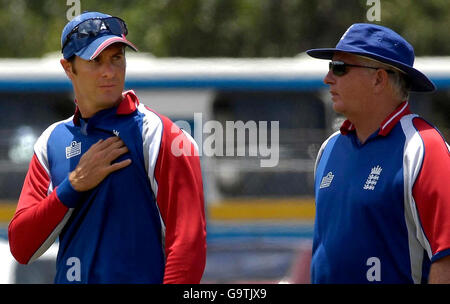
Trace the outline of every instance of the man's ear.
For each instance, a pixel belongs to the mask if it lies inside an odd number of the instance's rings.
[[[61,64],[66,74],[69,78],[69,79],[73,80],[74,76],[76,73],[73,66],[73,62],[71,62],[68,60],[63,58],[63,59],[60,60],[60,64]]]
[[[379,93],[383,91],[386,86],[387,88],[389,81],[389,76],[386,70],[382,69],[378,69],[375,74],[374,81],[374,88],[376,93]]]

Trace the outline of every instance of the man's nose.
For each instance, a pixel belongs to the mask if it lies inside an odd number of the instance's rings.
[[[332,71],[328,71],[328,72],[324,78],[323,81],[325,84],[330,85],[335,83],[335,77],[332,73]]]
[[[101,69],[102,67],[102,77],[105,78],[111,78],[114,74],[114,67],[112,63],[107,61],[103,63]]]

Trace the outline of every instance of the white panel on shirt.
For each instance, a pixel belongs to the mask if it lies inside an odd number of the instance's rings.
[[[327,138],[322,144],[320,148],[315,161],[314,172],[314,177],[315,177],[318,164],[320,160],[324,150],[329,141],[335,136],[339,135],[340,133],[340,131],[338,130]]]
[[[146,171],[148,175],[152,190],[156,199],[158,191],[158,185],[154,175],[155,171],[156,164],[158,159],[160,147],[162,139],[163,125],[162,121],[158,115],[144,107],[143,103],[138,106],[139,111],[144,114],[143,121],[142,132],[144,152],[145,166]]]
[[[412,193],[413,187],[422,166],[424,153],[424,145],[419,133],[413,125],[413,119],[418,116],[414,114],[403,116],[400,121],[403,131],[406,136],[403,155],[404,200],[405,212],[405,219],[407,227],[412,276],[415,283],[421,283],[422,271],[423,249],[425,249],[430,260],[432,256],[431,247],[425,235],[421,225],[415,201]]]
[[[144,114],[143,120],[142,133],[145,168],[156,200],[158,192],[158,185],[155,176],[155,169],[159,154],[163,132],[163,124],[161,118],[156,114],[146,108],[144,104],[140,103],[138,107],[138,111]],[[156,205],[160,218],[162,229],[162,243],[163,249],[165,244],[165,224],[162,217],[157,203]]]

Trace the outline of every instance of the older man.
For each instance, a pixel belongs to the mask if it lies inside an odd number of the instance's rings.
[[[429,92],[436,90],[434,84],[422,73],[413,67],[414,57],[413,47],[397,33],[385,27],[372,24],[354,24],[345,33],[335,48],[313,49],[306,52],[312,57],[331,60],[328,73],[324,81],[329,87],[334,110],[347,118],[339,130],[328,138],[322,146],[317,157],[315,175],[316,216],[311,269],[312,283],[422,283],[427,282],[450,283],[450,192],[448,186],[450,167],[449,147],[445,140],[433,126],[418,116],[410,112],[408,101],[408,91]]]
[[[38,139],[14,217],[9,226],[9,240],[12,253],[20,263],[27,264],[38,258],[59,236],[59,248],[55,283],[199,283],[204,270],[206,257],[206,238],[204,203],[200,164],[195,142],[168,119],[144,106],[132,90],[123,92],[126,66],[124,47],[136,48],[124,37],[128,34],[125,22],[119,18],[96,12],[85,12],[65,25],[61,39],[63,58],[60,63],[73,86],[77,107],[74,115],[68,119],[52,124]],[[179,141],[181,136],[184,147],[173,144],[175,138]]]

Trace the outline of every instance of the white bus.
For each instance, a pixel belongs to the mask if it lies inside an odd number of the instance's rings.
[[[327,71],[327,61],[310,58],[304,54],[291,58],[237,59],[225,58],[199,59],[177,58],[155,58],[149,54],[129,52],[127,56],[127,69],[126,88],[135,90],[143,103],[175,121],[184,122],[184,127],[188,127],[202,149],[207,142],[208,136],[212,136],[212,129],[208,122],[215,121],[225,126],[227,122],[255,122],[259,132],[262,122],[267,122],[267,148],[270,148],[271,122],[279,122],[279,146],[276,165],[263,167],[260,162],[268,155],[249,155],[253,148],[248,135],[240,139],[235,135],[232,141],[223,134],[223,142],[216,141],[224,150],[222,155],[201,155],[209,217],[216,219],[255,219],[274,218],[283,219],[312,218],[314,211],[312,174],[315,156],[322,141],[338,127],[342,119],[330,109],[330,97],[323,79]],[[0,122],[0,201],[15,201],[19,193],[32,151],[32,145],[37,136],[52,122],[72,115],[74,108],[72,87],[59,62],[61,55],[56,53],[37,59],[0,59],[0,106],[3,116]],[[429,76],[439,88],[435,94],[413,94],[410,99],[412,109],[434,123],[448,140],[450,133],[449,103],[450,85],[450,57],[427,57],[416,59],[416,67]],[[227,156],[226,147],[242,147],[243,143],[245,150],[243,155],[235,151]],[[11,210],[7,209],[4,219],[10,216]]]
[[[208,259],[204,277],[205,282],[237,282],[254,277],[264,278],[266,282],[274,282],[289,273],[300,273],[292,282],[307,283],[314,211],[313,190],[313,167],[317,151],[322,141],[338,128],[342,119],[332,111],[327,86],[323,84],[323,78],[327,72],[327,62],[310,58],[302,54],[293,58],[242,59],[215,58],[211,59],[155,58],[148,54],[128,53],[126,89],[134,89],[142,103],[167,116],[192,133],[203,153],[201,157],[208,217]],[[74,109],[72,86],[59,63],[60,54],[50,54],[40,59],[0,59],[0,107],[2,115],[0,126],[0,252],[4,257],[2,267],[9,270],[0,278],[0,282],[47,283],[52,281],[57,244],[53,245],[47,256],[30,266],[17,265],[10,255],[6,239],[6,226],[13,214],[37,136],[51,123],[72,116]],[[410,101],[412,109],[437,125],[448,141],[450,137],[450,57],[433,58],[417,58],[416,67],[433,79],[439,90],[433,94],[411,94]],[[262,160],[267,160],[269,156],[260,152],[261,137],[256,143],[250,139],[250,133],[255,131],[259,134],[266,130],[266,150],[279,143],[275,166],[262,166]],[[231,137],[226,127],[227,122],[241,123],[246,133]],[[223,125],[222,137],[210,131]],[[213,146],[208,146],[212,135],[217,139]],[[278,122],[278,130],[272,126],[271,122]],[[285,240],[274,245],[274,239]],[[269,242],[254,241],[270,238]],[[218,153],[208,154],[208,148]]]

